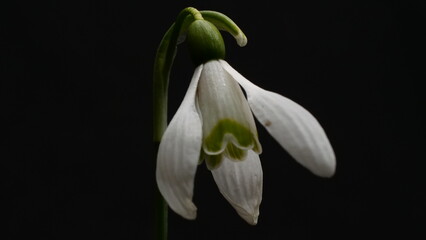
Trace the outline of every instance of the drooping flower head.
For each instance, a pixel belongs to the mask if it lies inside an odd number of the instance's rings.
[[[225,15],[210,11],[193,11],[176,25],[183,25],[183,29],[171,31],[186,37],[192,59],[197,66],[184,99],[161,138],[158,154],[156,176],[159,189],[173,211],[188,219],[196,219],[196,207],[192,201],[195,175],[199,163],[204,161],[211,172],[220,191],[241,217],[254,226],[257,222],[262,195],[263,174],[259,156],[262,152],[253,115],[294,159],[318,176],[331,177],[335,170],[335,155],[326,134],[316,119],[305,109],[296,103],[278,94],[260,88],[249,81],[230,66],[225,60],[225,46],[218,28],[231,32],[241,47],[248,42],[239,28]],[[241,87],[246,91],[247,99],[243,93]]]

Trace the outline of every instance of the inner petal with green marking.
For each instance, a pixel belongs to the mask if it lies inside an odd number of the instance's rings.
[[[233,160],[237,160],[241,161],[244,160],[247,155],[247,150],[241,149],[237,147],[233,144],[232,143],[228,143],[226,149],[222,153],[215,155],[209,155],[204,153],[203,156],[209,169],[212,170],[220,166],[221,162],[222,162],[224,157],[226,157]]]
[[[257,138],[257,133],[253,133],[250,128],[247,127],[232,119],[223,119],[218,121],[216,125],[213,127],[209,133],[206,133],[203,142],[203,150],[209,155],[215,155],[219,154],[224,153],[226,157],[236,160],[241,160],[245,158],[247,149],[252,149],[257,152],[261,150]]]
[[[223,154],[219,154],[217,155],[205,155],[205,159],[207,166],[210,170],[217,168],[221,163],[223,159]]]
[[[259,142],[255,122],[251,110],[241,88],[233,77],[225,71],[219,61],[213,60],[205,63],[199,79],[197,90],[197,102],[202,122],[203,139],[201,153],[209,169],[213,169],[221,165],[221,162],[225,159],[236,161],[240,161],[245,160],[249,149],[259,154],[261,153],[261,146]]]

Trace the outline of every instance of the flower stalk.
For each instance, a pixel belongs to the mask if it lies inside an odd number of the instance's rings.
[[[200,12],[190,6],[181,11],[176,20],[176,21],[168,30],[161,41],[159,47],[158,47],[154,64],[153,79],[153,108],[154,112],[153,119],[153,138],[154,142],[159,142],[167,126],[167,104],[168,86],[171,69],[176,53],[178,41],[182,31],[186,28],[190,19],[202,19]]]
[[[157,156],[158,148],[161,138],[167,126],[167,115],[168,87],[171,68],[176,54],[177,46],[179,42],[179,38],[188,26],[191,21],[199,19],[203,19],[201,14],[196,8],[189,7],[182,10],[178,15],[176,20],[164,35],[158,47],[154,64],[153,77],[153,140],[155,148],[155,161]],[[154,214],[155,218],[154,223],[154,237],[158,240],[168,240],[168,206],[158,189],[156,186],[155,191],[155,201]]]

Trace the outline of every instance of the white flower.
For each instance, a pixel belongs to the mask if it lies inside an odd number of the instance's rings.
[[[250,224],[255,225],[259,214],[259,208],[262,198],[263,174],[259,156],[262,150],[258,138],[253,114],[257,119],[277,141],[295,160],[318,176],[325,177],[330,177],[334,174],[336,162],[333,150],[324,131],[316,119],[306,110],[296,103],[280,95],[260,88],[249,81],[236,71],[225,60],[211,60],[197,67],[183,101],[166,130],[160,142],[157,160],[156,176],[159,189],[171,209],[186,219],[196,219],[196,207],[192,201],[195,173],[200,160],[205,160],[221,193],[236,210],[239,215]],[[240,86],[244,88],[247,95],[246,100]]]

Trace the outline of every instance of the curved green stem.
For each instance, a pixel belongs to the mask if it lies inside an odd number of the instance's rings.
[[[185,32],[191,21],[202,19],[203,18],[200,12],[194,8],[190,7],[182,10],[179,14],[175,22],[168,30],[161,41],[156,54],[153,73],[153,139],[155,147],[155,152],[157,153],[159,144],[162,136],[167,126],[167,115],[168,87],[171,68],[175,57],[180,36]],[[155,222],[154,231],[155,239],[160,240],[167,240],[168,236],[168,206],[157,187],[155,190]]]
[[[158,48],[154,64],[153,85],[153,96],[154,112],[153,121],[154,129],[153,137],[155,142],[159,142],[167,126],[167,104],[168,86],[171,68],[176,54],[179,37],[185,32],[190,23],[195,20],[203,19],[201,13],[194,8],[188,7],[181,11],[178,16],[175,23],[170,27],[164,36]]]
[[[204,19],[214,24],[219,30],[223,30],[229,32],[236,40],[238,45],[241,47],[245,46],[247,43],[247,39],[245,35],[240,28],[236,25],[234,21],[225,15],[219,12],[206,10],[202,10],[204,11],[200,11]]]

